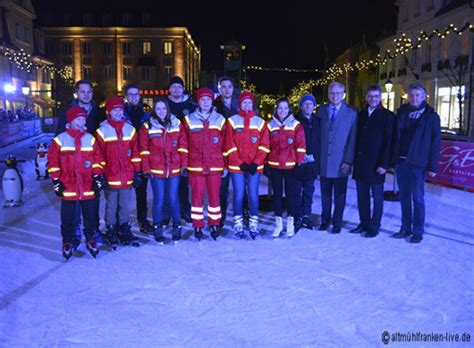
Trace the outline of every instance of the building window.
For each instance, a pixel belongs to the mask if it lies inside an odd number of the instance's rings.
[[[130,23],[131,18],[130,14],[124,14],[122,17],[122,23],[124,26],[128,26]]]
[[[165,73],[165,76],[166,80],[172,79],[170,78],[173,76],[172,71],[172,67],[170,66],[166,66],[164,69]]]
[[[165,55],[169,55],[172,54],[172,42],[164,42],[164,53]]]
[[[414,17],[416,17],[420,16],[421,8],[420,0],[416,0],[415,2],[415,6]]]
[[[386,93],[388,92],[383,92],[382,95],[382,104],[388,109],[393,111],[394,109],[395,94],[394,92]]]
[[[51,84],[51,72],[45,69],[43,69],[42,72],[41,80],[43,84]]]
[[[131,67],[127,66],[124,66],[123,69],[123,79],[126,80],[131,80],[131,76],[132,72]]]
[[[64,42],[63,43],[63,54],[66,55],[72,55],[72,42],[70,41],[66,41]]]
[[[428,43],[425,47],[425,62],[431,62],[431,49],[432,51],[431,43]]]
[[[102,19],[102,23],[104,26],[108,26],[111,25],[112,21],[112,15],[110,14],[107,14],[103,15]]]
[[[71,21],[72,15],[69,13],[65,13],[67,14],[64,14],[63,18],[64,24],[65,26],[69,26],[71,25]]]
[[[441,127],[449,129],[459,129],[459,117],[460,113],[459,106],[459,101],[457,96],[459,89],[458,87],[442,87],[438,88],[437,101],[437,111],[440,116],[441,120]],[[465,86],[462,86],[461,90],[462,100],[462,108],[463,114],[465,114],[465,110],[464,106],[465,102]]]
[[[90,55],[91,53],[91,43],[89,42],[83,42],[82,45],[82,51],[83,55]]]
[[[24,33],[24,38],[25,42],[29,43],[30,41],[29,37],[30,37],[29,33],[29,29],[26,27],[25,26]]]
[[[112,53],[112,43],[110,42],[102,42],[102,53],[105,55],[111,55]]]
[[[16,39],[22,40],[21,39],[21,27],[19,23],[16,23]]]
[[[145,27],[146,26],[150,25],[151,21],[151,14],[149,13],[145,13],[143,14],[142,15],[142,23]]]
[[[154,107],[153,106],[153,98],[142,98],[142,103],[146,108],[146,106],[150,108]]]
[[[146,41],[144,42],[143,43],[143,54],[147,54],[151,53],[151,43],[152,42]]]
[[[112,79],[113,72],[112,71],[112,67],[110,66],[105,66],[104,69],[104,79],[108,80],[111,79]]]
[[[88,80],[92,79],[91,78],[91,70],[92,70],[90,66],[83,66],[83,79]]]
[[[150,80],[150,67],[146,66],[145,66],[141,68],[141,76],[142,80]]]
[[[131,52],[131,42],[123,42],[122,47],[122,54],[125,55],[129,55]]]
[[[92,25],[92,14],[88,13],[89,14],[84,14],[83,17],[83,24],[84,26],[88,26]]]

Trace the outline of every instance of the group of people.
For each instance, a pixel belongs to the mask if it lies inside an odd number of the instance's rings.
[[[426,102],[426,91],[423,85],[416,83],[408,87],[408,103],[399,109],[396,116],[381,105],[381,88],[375,84],[366,90],[367,106],[360,111],[344,102],[344,85],[335,81],[328,86],[329,103],[316,107],[316,99],[309,93],[300,99],[298,112],[294,113],[287,98],[278,99],[270,121],[260,117],[254,106],[254,97],[250,92],[235,93],[233,80],[228,77],[221,78],[218,84],[220,95],[216,100],[213,89],[202,88],[195,91],[195,102],[184,93],[184,81],[178,76],[170,80],[169,96],[156,98],[150,114],[146,113],[140,103],[139,87],[131,84],[124,89],[125,98],[114,96],[106,101],[105,113],[92,101],[93,91],[90,82],[83,80],[76,83],[77,98],[60,118],[57,131],[48,153],[49,167],[55,193],[61,198],[61,228],[64,258],[68,259],[80,242],[75,231],[81,223],[82,216],[87,249],[94,256],[98,254],[97,242],[105,242],[113,246],[119,243],[135,245],[138,239],[131,231],[130,217],[133,186],[136,194],[137,220],[143,233],[152,233],[158,243],[166,241],[162,230],[171,222],[172,240],[181,240],[181,221],[192,222],[195,237],[201,241],[205,225],[204,200],[207,191],[207,224],[211,237],[217,240],[226,219],[230,180],[233,188],[233,230],[238,237],[245,238],[245,229],[253,240],[259,235],[259,182],[262,173],[268,177],[272,188],[275,219],[272,235],[277,239],[285,229],[287,237],[291,237],[302,228],[313,229],[316,225],[311,216],[315,180],[319,174],[322,206],[320,230],[328,230],[332,224],[331,234],[341,233],[348,179],[352,172],[357,185],[357,196],[360,224],[350,232],[372,237],[378,236],[383,212],[383,186],[387,170],[395,168],[399,186],[402,211],[402,226],[395,238],[411,237],[410,242],[417,243],[423,239],[425,209],[423,197],[425,174],[434,176],[437,169],[441,136],[439,116]],[[106,199],[105,216],[106,230],[104,235],[99,230],[99,194],[103,189]],[[148,223],[147,190],[149,180],[153,193],[153,224]],[[283,196],[286,196],[286,220],[283,219]]]

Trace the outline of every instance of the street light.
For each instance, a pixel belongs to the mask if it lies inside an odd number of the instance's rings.
[[[27,85],[26,81],[22,88],[22,93],[25,97],[25,109],[29,108],[28,107],[28,96],[30,92],[30,88],[28,84]]]
[[[385,88],[387,92],[387,109],[391,110],[390,109],[390,94],[393,87],[393,84],[390,79],[388,79],[385,84]]]
[[[16,87],[12,84],[11,83],[7,83],[5,84],[4,85],[4,89],[5,93],[14,93],[16,91]]]

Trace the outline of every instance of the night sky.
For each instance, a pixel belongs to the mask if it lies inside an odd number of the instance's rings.
[[[310,7],[307,2],[299,1],[287,2],[284,6],[276,5],[272,2],[259,2],[258,7],[253,7],[257,2],[213,2],[157,1],[139,0],[124,2],[115,1],[85,0],[75,2],[52,0],[37,0],[32,3],[40,16],[43,11],[82,13],[86,12],[101,13],[113,12],[118,13],[126,12],[137,13],[144,11],[152,13],[153,26],[187,26],[197,44],[202,46],[202,69],[222,68],[223,62],[223,53],[218,46],[228,40],[237,40],[246,46],[243,64],[270,67],[307,68],[324,68],[324,45],[327,44],[330,61],[352,45],[360,41],[364,33],[369,43],[394,31],[396,27],[397,9],[393,4],[394,0],[331,1],[323,4],[315,0]],[[257,85],[258,89],[276,92],[282,82],[287,91],[299,81],[319,77],[313,74],[249,72],[247,77]]]

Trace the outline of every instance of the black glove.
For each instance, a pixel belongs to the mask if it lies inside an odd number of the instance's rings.
[[[136,189],[140,186],[143,180],[143,176],[142,172],[135,172],[132,186]]]
[[[258,166],[256,163],[251,163],[248,167],[249,169],[248,170],[251,175],[252,175],[256,174]]]
[[[54,179],[52,180],[53,184],[53,189],[56,195],[56,196],[61,197],[63,196],[63,191],[64,193],[65,188],[64,184],[58,179]]]
[[[241,171],[245,173],[249,172],[249,166],[248,164],[244,162],[244,164],[243,162],[240,166]]]
[[[100,192],[100,191],[108,188],[108,184],[105,178],[101,175],[95,174],[93,177],[94,182],[93,183],[93,189],[96,193]]]

